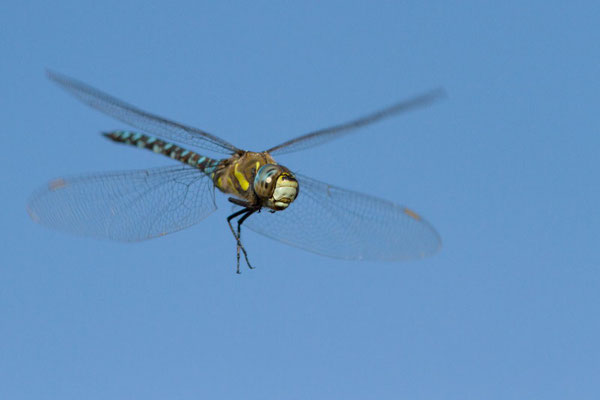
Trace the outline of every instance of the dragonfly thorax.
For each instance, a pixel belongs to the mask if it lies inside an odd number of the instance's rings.
[[[280,165],[274,164],[264,164],[257,172],[254,181],[254,190],[256,194],[261,200],[264,206],[276,210],[282,210],[288,207],[290,203],[296,199],[299,189],[297,180],[291,172],[286,168]]]

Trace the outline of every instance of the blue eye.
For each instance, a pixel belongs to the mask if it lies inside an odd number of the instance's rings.
[[[254,189],[257,194],[262,197],[268,198],[272,193],[275,187],[276,181],[275,177],[281,172],[281,166],[274,164],[266,164],[259,168],[254,179]]]
[[[257,172],[256,176],[255,177],[255,186],[257,186],[261,184],[265,184],[266,179],[272,175],[275,171],[273,167],[273,165],[267,164],[261,167]]]

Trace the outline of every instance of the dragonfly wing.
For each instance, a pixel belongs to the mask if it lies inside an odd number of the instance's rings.
[[[270,213],[265,210],[249,218],[244,225],[261,234],[280,241],[315,253],[340,259],[396,261],[423,257],[437,252],[441,246],[440,237],[431,225],[411,210],[387,201],[363,194],[335,187],[301,175],[296,174],[300,189],[298,197],[286,210]]]
[[[159,137],[194,146],[215,152],[228,154],[241,152],[241,150],[224,140],[202,130],[184,125],[141,110],[84,83],[54,72],[48,71],[47,74],[50,79],[85,104],[132,126]]]
[[[216,209],[214,198],[214,187],[211,179],[197,169],[185,166],[170,166],[154,169],[87,175],[77,177],[56,179],[35,193],[28,203],[27,210],[34,221],[52,228],[80,235],[130,242],[143,240],[167,234],[187,227],[200,221]]]
[[[294,152],[322,144],[347,134],[359,128],[410,110],[426,106],[439,99],[443,96],[444,92],[442,89],[436,89],[431,91],[398,103],[365,116],[354,120],[308,133],[285,142],[266,151],[273,155],[277,155]]]

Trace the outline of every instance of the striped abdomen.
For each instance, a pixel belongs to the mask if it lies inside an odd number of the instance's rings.
[[[156,153],[162,154],[191,166],[199,169],[209,175],[213,173],[220,162],[219,160],[215,160],[198,154],[192,151],[186,150],[178,146],[153,137],[138,133],[127,131],[115,131],[102,134],[108,138],[116,142],[123,143],[150,150]]]

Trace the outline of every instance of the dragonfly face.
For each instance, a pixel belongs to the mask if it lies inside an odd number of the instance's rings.
[[[280,165],[274,164],[265,164],[257,172],[254,181],[254,191],[261,200],[264,206],[272,209],[278,211],[286,209],[297,197],[299,189],[298,182],[293,174],[286,168]]]

